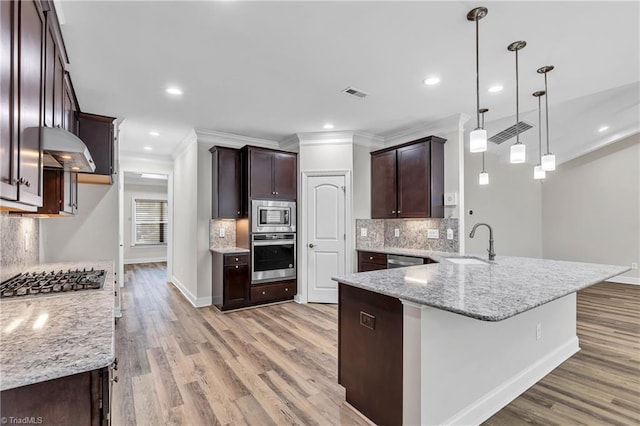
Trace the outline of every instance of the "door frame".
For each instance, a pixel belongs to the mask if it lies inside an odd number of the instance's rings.
[[[293,300],[298,303],[308,303],[308,283],[307,279],[308,269],[307,249],[308,239],[308,232],[306,224],[307,208],[306,204],[308,200],[307,188],[309,177],[338,176],[345,178],[345,232],[346,236],[345,241],[345,273],[351,273],[353,262],[353,237],[352,232],[353,227],[352,220],[352,172],[349,170],[320,170],[316,171],[301,171],[300,200],[298,208],[298,261],[299,265],[297,278],[298,282],[298,291]]]

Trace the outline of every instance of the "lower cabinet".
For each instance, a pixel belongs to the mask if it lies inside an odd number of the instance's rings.
[[[270,283],[258,285],[253,285],[251,288],[251,302],[263,302],[267,303],[269,302],[290,299],[296,294],[297,286],[296,280],[288,280],[274,283]]]
[[[0,392],[0,414],[5,424],[5,418],[10,424],[17,423],[61,425],[74,426],[108,426],[110,422],[110,399],[111,389],[110,366],[99,369],[7,390]]]
[[[358,272],[364,272],[378,270],[387,269],[387,258],[386,254],[373,252],[358,251]]]
[[[232,255],[224,257],[223,278],[223,307],[226,309],[246,305],[249,301],[249,274],[248,255]]]

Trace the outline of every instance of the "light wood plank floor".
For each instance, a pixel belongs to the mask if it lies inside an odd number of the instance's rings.
[[[172,285],[165,283],[165,264],[145,264],[126,266],[123,299],[123,316],[116,325],[116,353],[119,358],[118,383],[114,385],[112,419],[114,425],[212,425],[216,424],[255,425],[315,424],[320,425],[363,425],[367,424],[343,404],[345,391],[337,384],[337,307],[333,305],[301,305],[290,303],[224,314],[213,308],[194,309]],[[486,422],[487,425],[552,424],[601,424],[640,425],[640,287],[603,283],[578,293],[578,331],[582,350]]]

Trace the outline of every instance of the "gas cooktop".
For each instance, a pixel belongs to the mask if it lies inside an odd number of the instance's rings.
[[[85,269],[81,271],[79,269],[55,272],[36,272],[19,274],[10,279],[5,281],[0,284],[0,298],[8,298],[13,297],[35,295],[55,294],[66,292],[95,289],[99,289],[103,287],[106,274],[105,270],[94,270],[92,267],[90,271]]]

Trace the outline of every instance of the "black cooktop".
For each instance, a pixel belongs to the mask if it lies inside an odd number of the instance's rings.
[[[36,272],[19,274],[10,279],[5,281],[0,284],[0,298],[6,298],[22,296],[52,294],[75,291],[95,289],[99,289],[103,287],[106,274],[105,270],[94,270],[92,267],[91,270],[71,270],[55,272]]]

